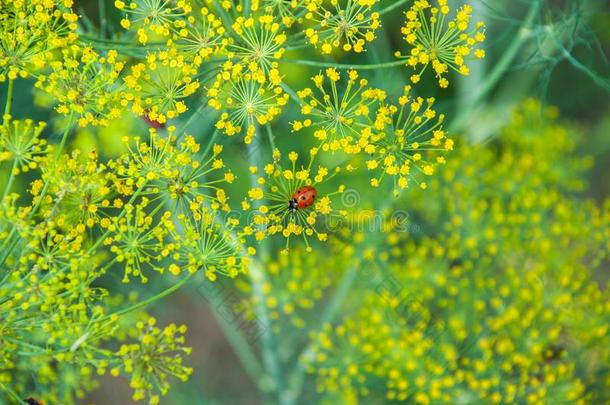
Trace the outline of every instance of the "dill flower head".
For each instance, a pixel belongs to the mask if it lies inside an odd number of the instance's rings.
[[[150,404],[158,404],[160,400],[160,395],[166,395],[171,385],[167,379],[173,376],[183,381],[187,380],[192,373],[192,368],[183,365],[183,355],[190,355],[191,349],[184,346],[185,340],[184,335],[187,329],[185,325],[179,326],[171,324],[162,329],[156,326],[155,318],[150,318],[145,322],[136,322],[137,343],[122,344],[116,355],[121,360],[121,365],[111,368],[111,374],[117,376],[122,372],[130,376],[130,387],[134,390],[133,399],[137,401],[148,397]]]
[[[260,0],[260,9],[264,11],[265,14],[269,15],[278,16],[286,27],[290,28],[295,22],[299,21],[303,11],[303,2],[300,0]]]
[[[173,226],[171,218],[171,212],[167,211],[157,218],[155,210],[148,209],[149,202],[148,198],[144,198],[137,205],[126,204],[123,209],[126,215],[110,217],[110,223],[106,226],[109,234],[104,240],[104,244],[110,246],[109,250],[114,254],[115,261],[124,269],[123,283],[128,283],[131,276],[139,278],[142,283],[148,283],[148,278],[145,274],[145,270],[151,269],[160,273],[164,273],[165,267],[162,262],[170,253],[170,249],[166,240]]]
[[[334,0],[327,2],[320,0],[307,0],[305,4],[307,9],[304,20],[309,21],[312,25],[306,28],[304,32],[310,43],[315,46],[321,45],[321,52],[328,55],[336,48],[340,48],[345,51],[353,51],[359,53],[364,52],[366,42],[372,42],[375,38],[375,32],[380,26],[379,13],[371,11],[379,0]]]
[[[370,181],[373,187],[378,187],[386,175],[394,179],[394,192],[396,196],[400,190],[408,187],[410,179],[418,183],[421,188],[427,188],[427,182],[418,182],[416,176],[420,174],[427,176],[434,174],[436,165],[445,163],[445,158],[438,155],[453,149],[453,141],[447,138],[442,126],[444,115],[437,115],[433,108],[434,98],[425,99],[411,95],[411,86],[406,86],[397,104],[385,103],[376,111],[376,130],[363,136],[364,150],[369,156],[366,165],[368,170],[380,173]]]
[[[311,152],[309,161],[307,166],[297,165],[298,156],[297,152],[290,152],[287,157],[291,164],[286,168],[280,164],[281,153],[276,149],[274,153],[274,162],[266,165],[261,176],[257,180],[260,187],[251,188],[248,192],[248,197],[243,201],[242,206],[244,210],[253,210],[252,225],[245,228],[246,234],[254,234],[256,240],[261,240],[268,236],[280,234],[286,239],[286,251],[292,236],[303,239],[308,251],[312,249],[307,238],[315,236],[320,241],[326,241],[329,234],[318,230],[317,221],[319,217],[333,214],[344,215],[331,208],[331,199],[335,194],[343,192],[344,186],[340,185],[336,191],[326,192],[322,185],[333,177],[339,170],[332,173],[324,166],[313,167],[313,162],[316,151]],[[313,194],[308,196],[309,202],[304,206],[296,208],[295,194],[305,186],[312,188]],[[250,167],[251,175],[257,175],[260,170],[256,167]]]
[[[197,66],[208,59],[224,50],[228,42],[226,35],[226,30],[221,19],[218,17],[206,7],[196,8],[191,12],[185,15],[183,19],[177,20],[171,27],[173,44],[181,54],[183,54]]]
[[[263,15],[258,17],[245,17],[241,16],[237,17],[232,25],[234,37],[230,41],[227,48],[229,58],[238,58],[237,62],[243,65],[252,71],[263,70],[266,74],[271,69],[277,69],[278,64],[276,60],[281,58],[284,52],[283,44],[287,41],[287,35],[280,31],[281,26],[275,19],[273,15]]]
[[[266,76],[260,69],[254,72],[244,70],[244,65],[227,62],[223,71],[219,73],[211,87],[207,89],[208,104],[217,110],[222,111],[216,127],[229,136],[245,133],[245,142],[250,143],[256,134],[256,126],[268,124],[281,113],[283,107],[287,104],[289,97],[280,87],[281,79],[278,69],[271,69]]]
[[[43,69],[53,57],[53,51],[66,47],[77,40],[78,36],[75,32],[77,25],[78,16],[71,11],[73,0],[54,1],[42,0],[1,0],[0,5],[0,31],[2,35],[0,39],[0,82],[19,77],[26,77]]]
[[[343,90],[339,85],[342,76],[335,68],[328,68],[324,72],[312,77],[316,89],[306,88],[297,93],[302,102],[301,112],[306,118],[292,123],[293,131],[299,131],[311,127],[314,132],[314,136],[322,142],[322,149],[334,151],[342,150],[348,153],[357,153],[360,149],[358,144],[361,134],[371,127],[370,115],[373,106],[385,99],[386,95],[383,90],[368,87],[368,80],[361,78],[356,70],[350,70],[347,74],[347,84]]]
[[[139,63],[131,67],[130,72],[124,79],[128,90],[125,94],[123,104],[131,103],[133,112],[141,116],[146,115],[149,119],[163,124],[188,110],[184,100],[195,93],[199,87],[199,82],[194,78],[197,73],[196,67],[185,59],[175,48],[171,47],[166,50],[148,54],[145,63]]]
[[[180,232],[172,231],[177,246],[172,256],[172,263],[169,268],[171,273],[177,275],[184,270],[192,273],[202,269],[206,276],[210,281],[215,281],[219,274],[232,278],[247,272],[249,261],[248,254],[254,252],[253,248],[248,250],[243,248],[244,239],[235,232],[239,222],[236,218],[228,218],[223,223],[219,212],[201,205],[192,207],[189,213],[178,215],[178,222],[181,227]]]
[[[151,37],[165,39],[169,37],[172,29],[179,19],[192,11],[192,7],[190,1],[182,0],[130,0],[127,2],[120,0],[114,0],[115,7],[125,13],[125,17],[120,21],[123,28],[136,31],[139,43],[147,44]]]
[[[0,162],[13,160],[14,164],[13,174],[15,175],[37,168],[40,159],[46,155],[47,149],[47,143],[45,139],[41,139],[40,136],[47,124],[41,121],[35,125],[32,119],[20,120],[11,120],[11,116],[5,116],[4,121],[0,127]]]
[[[438,0],[438,6],[433,6],[426,0],[417,0],[409,11],[405,13],[407,20],[401,30],[405,40],[411,47],[409,55],[403,55],[396,51],[396,57],[405,59],[407,66],[412,66],[414,69],[421,65],[420,71],[411,76],[411,81],[416,84],[425,70],[431,64],[441,88],[448,88],[449,82],[446,76],[450,69],[467,76],[469,72],[466,60],[474,50],[474,58],[483,58],[485,54],[484,50],[475,47],[485,40],[485,30],[483,22],[478,22],[474,28],[469,27],[472,9],[468,4],[457,10],[456,18],[447,22],[450,9],[446,0]]]
[[[80,126],[93,125],[107,126],[110,120],[119,117],[122,109],[121,99],[123,91],[119,78],[125,64],[120,61],[118,53],[112,49],[104,55],[100,55],[90,47],[81,47],[74,45],[62,50],[63,57],[62,61],[54,61],[50,65],[52,71],[47,75],[40,75],[36,83],[36,87],[52,95],[59,103],[57,107],[58,112],[65,115],[74,114],[77,118]]]
[[[46,183],[48,190],[47,196],[41,205],[41,214],[53,219],[64,228],[80,229],[84,230],[84,226],[90,228],[99,223],[103,211],[112,206],[113,186],[113,177],[104,164],[98,163],[96,153],[92,152],[83,157],[78,150],[69,155],[64,155],[56,162],[50,163],[47,158],[42,164],[42,178]]]
[[[109,164],[120,180],[119,188],[123,194],[131,194],[135,188],[139,189],[141,195],[150,197],[158,206],[166,205],[186,212],[193,206],[198,206],[204,202],[216,209],[229,210],[226,192],[220,186],[224,183],[232,183],[235,177],[230,170],[224,171],[225,165],[220,155],[223,148],[219,145],[214,145],[209,156],[199,156],[200,146],[191,135],[187,135],[178,143],[174,126],[169,126],[167,137],[160,136],[155,129],[149,129],[149,138],[146,142],[138,137],[133,138],[123,137],[122,140],[126,145],[128,152],[116,161]]]

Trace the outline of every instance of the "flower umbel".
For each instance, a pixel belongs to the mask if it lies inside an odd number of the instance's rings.
[[[314,25],[305,29],[305,34],[311,44],[315,46],[321,44],[322,53],[329,54],[336,48],[340,48],[345,51],[353,51],[359,53],[364,52],[366,42],[372,42],[375,38],[375,32],[380,26],[379,13],[371,11],[373,7],[379,0],[333,0],[329,4],[322,0],[306,0],[307,12],[304,19],[313,23]]]
[[[146,59],[146,63],[140,63],[133,66],[129,75],[125,77],[125,82],[130,91],[126,94],[125,99],[131,102],[133,111],[139,115],[146,115],[149,119],[162,124],[187,111],[187,107],[184,100],[195,93],[199,87],[199,82],[194,78],[197,73],[197,68],[187,61],[174,47],[166,51],[149,54]]]
[[[121,100],[123,93],[123,87],[119,80],[124,64],[115,50],[109,50],[105,55],[101,55],[89,47],[82,48],[75,45],[63,51],[63,60],[50,63],[52,73],[40,76],[35,86],[54,96],[59,103],[56,110],[65,115],[72,113],[79,117],[78,122],[81,126],[92,125],[107,126],[110,120],[117,118],[120,114],[123,107]]]
[[[191,349],[184,346],[185,339],[184,335],[187,329],[185,325],[179,326],[172,324],[162,329],[155,326],[156,322],[155,318],[150,318],[145,322],[138,322],[136,326],[138,342],[122,345],[116,354],[122,361],[121,366],[112,368],[111,374],[118,376],[121,370],[130,375],[130,387],[134,389],[133,400],[141,400],[148,396],[150,404],[159,404],[159,394],[166,395],[170,387],[167,376],[174,376],[185,382],[192,373],[192,368],[183,365],[183,356],[190,354]]]
[[[206,91],[209,97],[208,104],[217,110],[224,111],[215,126],[229,136],[245,132],[244,143],[250,143],[256,133],[256,125],[266,125],[281,113],[283,107],[287,104],[289,96],[284,92],[280,86],[281,79],[276,69],[271,69],[268,74],[269,80],[260,70],[255,73],[243,71],[243,65],[228,63],[223,72],[219,73],[213,85]]]
[[[18,77],[25,77],[38,72],[54,59],[53,51],[66,47],[77,40],[78,36],[75,32],[77,25],[78,16],[71,9],[73,1],[69,0],[58,1],[36,0],[19,1],[7,0],[1,0],[0,5],[0,66],[0,82],[4,82],[7,77],[12,80]]]
[[[285,33],[280,32],[280,24],[274,20],[273,15],[264,15],[257,18],[249,17],[250,18],[238,17],[232,27],[236,35],[229,43],[227,49],[229,52],[229,57],[236,57],[239,62],[253,71],[260,69],[266,73],[271,69],[277,68],[277,59],[281,58],[284,52],[282,45],[286,42],[287,37]]]
[[[12,121],[9,115],[0,127],[0,162],[13,159],[15,163],[15,169],[26,172],[37,167],[40,159],[45,155],[47,148],[47,143],[45,139],[41,139],[40,136],[47,124],[42,121],[35,125],[32,119],[27,119],[23,121],[17,120]]]
[[[192,272],[204,270],[207,278],[212,281],[216,280],[218,273],[233,278],[246,273],[249,261],[247,252],[242,247],[243,239],[237,235],[235,229],[239,223],[236,218],[228,218],[225,223],[220,223],[220,217],[217,212],[207,207],[193,206],[190,216],[180,214],[177,218],[183,229],[180,233],[173,231],[177,246],[176,252],[171,256],[175,263],[171,265],[169,269],[173,274],[178,275],[182,269]]]
[[[446,0],[438,0],[438,7],[434,7],[426,0],[417,0],[409,11],[405,13],[407,20],[401,30],[407,43],[412,47],[409,55],[403,55],[399,52],[395,52],[397,57],[406,59],[406,65],[415,68],[419,65],[423,66],[419,72],[411,76],[411,81],[416,84],[430,63],[439,81],[440,87],[445,88],[450,84],[446,77],[447,73],[451,69],[463,75],[469,75],[469,69],[465,62],[473,50],[475,58],[481,58],[485,57],[485,51],[475,47],[485,40],[485,30],[483,22],[478,22],[474,28],[470,28],[470,20],[472,12],[472,6],[466,5],[457,10],[456,18],[448,22],[446,20],[450,10]]]
[[[252,227],[246,228],[246,233],[254,233],[257,240],[262,240],[266,235],[282,234],[286,239],[286,249],[288,249],[291,235],[302,237],[309,251],[311,249],[308,238],[315,235],[319,241],[327,240],[327,233],[318,231],[316,227],[318,217],[336,212],[331,208],[331,196],[344,191],[344,186],[340,185],[336,191],[322,194],[316,194],[313,204],[307,207],[298,209],[290,209],[290,202],[293,201],[295,192],[304,186],[310,186],[315,188],[317,193],[320,193],[322,184],[334,176],[339,170],[331,174],[325,166],[318,166],[316,172],[312,174],[313,166],[313,160],[317,150],[312,150],[308,167],[297,166],[298,154],[294,152],[289,152],[288,157],[291,163],[289,168],[284,168],[279,164],[280,154],[277,149],[274,153],[274,162],[267,164],[264,168],[264,176],[258,177],[257,182],[262,186],[253,188],[248,191],[248,197],[243,203],[244,209],[255,209]],[[251,172],[254,176],[259,172],[257,167],[250,167]]]
[[[363,139],[364,149],[371,157],[366,163],[368,170],[381,172],[378,177],[372,178],[371,183],[374,187],[378,186],[386,175],[394,177],[394,193],[398,195],[398,191],[408,187],[410,178],[417,182],[416,175],[421,172],[425,177],[434,174],[436,164],[442,164],[446,161],[443,156],[438,156],[432,161],[432,157],[453,148],[453,140],[447,139],[442,127],[444,115],[439,115],[433,110],[434,98],[425,99],[410,95],[411,86],[406,86],[402,95],[399,99],[397,105],[391,103],[383,104],[376,112],[376,121],[378,125],[375,131],[368,133]],[[427,182],[418,182],[421,188],[426,188]]]
[[[123,28],[136,30],[139,42],[145,44],[149,42],[150,36],[164,38],[168,37],[177,20],[192,10],[189,1],[181,0],[176,1],[158,0],[129,0],[128,3],[120,0],[114,2],[115,7],[124,12],[125,16],[121,22]]]
[[[359,79],[358,71],[350,70],[347,74],[348,78],[347,85],[342,91],[337,84],[341,81],[341,75],[335,68],[327,68],[324,74],[320,73],[312,78],[318,94],[310,88],[306,88],[298,92],[298,96],[303,102],[301,113],[307,118],[292,123],[293,130],[298,131],[311,127],[315,130],[313,135],[323,143],[322,149],[334,151],[342,150],[348,153],[355,153],[359,151],[359,140],[362,133],[373,124],[370,118],[371,107],[385,99],[386,95],[383,90],[368,87],[368,81],[363,78]]]

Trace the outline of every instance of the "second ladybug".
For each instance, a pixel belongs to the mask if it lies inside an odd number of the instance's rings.
[[[311,186],[303,186],[296,191],[293,195],[293,199],[289,201],[289,208],[288,206],[290,212],[296,212],[297,210],[305,208],[311,206],[315,201],[316,195],[317,197],[317,192],[315,188]]]

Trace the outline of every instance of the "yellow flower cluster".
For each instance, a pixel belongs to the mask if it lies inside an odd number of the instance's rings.
[[[45,67],[50,61],[54,60],[54,51],[68,46],[76,41],[78,37],[76,32],[78,16],[70,10],[73,4],[72,0],[55,1],[41,0],[1,0],[0,5],[0,66],[0,82],[4,82],[7,78],[13,80],[19,77],[24,78],[37,73]]]
[[[264,174],[257,178],[258,187],[251,188],[248,192],[248,196],[242,203],[242,209],[247,210],[253,210],[254,213],[251,226],[246,227],[244,231],[246,235],[253,235],[259,241],[270,235],[281,234],[286,240],[286,252],[288,248],[291,236],[302,237],[307,247],[307,251],[311,250],[308,238],[315,235],[318,240],[323,241],[327,240],[327,233],[318,231],[316,226],[318,219],[321,215],[328,216],[332,214],[343,215],[340,211],[333,210],[331,206],[331,196],[343,192],[344,186],[340,185],[336,191],[327,192],[320,187],[338,172],[339,168],[333,173],[323,166],[314,167],[313,163],[316,151],[311,152],[309,161],[307,166],[297,166],[298,153],[290,152],[287,157],[291,164],[287,169],[280,164],[281,155],[277,148],[274,152],[274,162],[266,165],[262,170]],[[289,204],[295,199],[294,194],[305,185],[314,189],[316,194],[312,197],[308,206],[295,209]],[[253,176],[259,175],[259,167],[251,166],[250,171]]]
[[[226,135],[231,136],[245,132],[244,142],[250,144],[256,134],[256,126],[267,124],[280,114],[283,107],[287,104],[289,96],[285,93],[280,85],[281,79],[278,69],[272,68],[266,74],[255,66],[253,71],[248,70],[245,65],[228,62],[223,65],[223,71],[217,74],[216,80],[207,91],[208,103],[213,108],[222,112],[216,124],[216,128],[223,131]]]
[[[40,136],[46,126],[46,122],[40,122],[35,125],[32,119],[27,119],[23,121],[16,120],[12,121],[10,116],[5,116],[0,131],[0,162],[13,160],[13,170],[14,175],[31,170],[36,169],[41,158],[46,155],[47,144],[46,140],[41,138]]]
[[[213,282],[217,279],[217,274],[222,274],[232,278],[247,272],[249,261],[248,256],[257,252],[254,248],[247,249],[243,247],[245,240],[238,235],[236,228],[240,222],[234,218],[228,218],[226,223],[220,223],[212,209],[193,206],[191,217],[182,214],[178,215],[178,221],[183,229],[181,235],[173,228],[172,233],[177,243],[177,249],[172,255],[173,262],[169,269],[171,273],[178,274],[184,269],[190,272],[194,272],[204,268],[206,277]]]
[[[310,88],[305,88],[297,93],[302,103],[301,112],[307,119],[292,122],[294,132],[312,127],[314,136],[322,142],[322,151],[335,151],[342,150],[347,153],[357,153],[362,151],[361,137],[371,132],[371,117],[375,106],[386,98],[386,93],[382,90],[368,87],[368,80],[359,77],[358,71],[350,70],[347,74],[347,84],[342,91],[338,85],[341,81],[342,76],[335,68],[329,68],[312,78],[317,92]]]
[[[131,276],[139,277],[142,283],[148,282],[148,278],[143,274],[146,267],[161,273],[165,270],[162,265],[163,259],[170,254],[172,245],[166,243],[166,239],[173,226],[170,212],[166,211],[159,220],[154,220],[154,213],[148,213],[146,209],[149,203],[148,199],[144,198],[140,203],[135,206],[127,203],[124,207],[125,216],[111,218],[111,223],[107,225],[109,235],[104,239],[104,244],[109,245],[109,250],[115,257],[116,262],[124,267],[123,283],[128,283]]]
[[[388,101],[385,91],[369,87],[367,79],[359,79],[358,71],[350,70],[347,74],[347,84],[342,84],[341,75],[335,68],[328,68],[324,74],[319,74],[313,77],[317,92],[308,87],[297,93],[302,103],[301,112],[305,119],[292,122],[293,131],[311,130],[313,134],[321,143],[321,151],[341,151],[354,156],[362,155],[367,156],[366,166],[369,171],[380,172],[371,179],[372,187],[379,187],[385,175],[394,178],[394,194],[398,195],[399,191],[408,187],[410,178],[419,184],[421,188],[427,188],[427,183],[417,181],[417,175],[431,176],[435,171],[435,166],[445,163],[445,159],[442,154],[453,149],[453,141],[447,138],[442,126],[444,115],[438,115],[433,108],[434,98],[423,99],[412,95],[412,86],[406,86],[396,103]]]
[[[372,42],[375,38],[375,32],[380,26],[379,13],[371,11],[379,0],[334,0],[327,2],[320,0],[308,0],[304,3],[306,8],[305,19],[312,26],[306,26],[304,31],[309,43],[315,46],[320,45],[321,53],[328,54],[332,53],[333,49],[339,48],[346,52],[353,51],[357,53],[364,52],[366,42]]]
[[[121,25],[126,29],[133,29],[137,31],[138,41],[142,44],[147,44],[152,36],[153,39],[168,38],[176,25],[175,22],[178,18],[186,15],[192,11],[190,1],[181,0],[177,1],[143,0],[131,0],[127,3],[120,0],[114,2],[115,7],[125,13],[125,17],[121,21]]]
[[[272,15],[263,15],[255,19],[252,17],[246,18],[241,16],[236,18],[232,28],[236,35],[230,41],[227,47],[228,55],[229,59],[237,58],[237,61],[247,67],[253,72],[255,72],[260,69],[266,73],[271,69],[276,69],[278,66],[277,60],[281,58],[284,52],[283,46],[287,39],[287,35],[279,30],[281,26]]]
[[[77,239],[88,229],[100,224],[103,209],[119,208],[123,205],[121,199],[112,199],[115,186],[114,175],[107,171],[105,165],[99,163],[95,152],[82,157],[79,151],[75,151],[70,155],[64,155],[53,165],[46,161],[41,163],[42,177],[34,181],[31,190],[31,194],[36,200],[40,199],[39,208],[42,215],[47,215],[57,220],[57,226],[74,234]]]
[[[539,103],[529,100],[518,110],[493,149],[482,146],[464,147],[430,183],[436,194],[408,192],[404,197],[422,223],[418,232],[387,232],[383,245],[369,255],[370,260],[359,264],[367,290],[356,289],[355,296],[365,297],[360,307],[334,326],[327,325],[315,334],[312,347],[301,360],[316,377],[318,390],[334,401],[380,398],[390,401],[411,401],[418,404],[445,403],[461,398],[487,403],[555,403],[567,400],[575,403],[602,402],[609,383],[598,378],[610,356],[610,340],[608,291],[599,288],[595,274],[608,258],[608,226],[610,219],[609,203],[600,208],[591,202],[572,199],[575,176],[582,177],[588,158],[572,157],[574,131],[553,122],[553,110],[541,111]],[[556,166],[557,158],[574,169],[568,173]]]
[[[450,68],[463,75],[469,75],[469,69],[465,61],[474,50],[474,57],[482,59],[485,55],[485,51],[475,47],[485,40],[484,23],[478,22],[473,29],[469,26],[473,7],[466,5],[457,10],[456,18],[447,22],[450,9],[446,0],[438,0],[438,6],[433,6],[426,0],[416,0],[414,4],[406,14],[407,21],[401,30],[405,40],[411,47],[410,53],[406,56],[396,51],[396,57],[406,59],[406,65],[415,68],[421,64],[421,71],[411,76],[411,82],[418,83],[424,70],[431,64],[441,88],[448,88],[449,82],[446,76]]]
[[[170,45],[174,44],[180,53],[187,55],[187,59],[192,61],[195,66],[199,66],[213,56],[222,52],[226,46],[229,40],[226,36],[226,30],[221,19],[205,7],[194,10],[183,19],[176,21],[170,28],[173,34],[168,43]]]
[[[182,355],[190,355],[191,349],[183,347],[185,340],[184,335],[187,329],[185,325],[179,326],[171,324],[162,329],[156,327],[156,318],[149,318],[146,322],[140,321],[136,325],[138,343],[122,345],[116,354],[122,361],[121,365],[112,368],[111,374],[118,376],[122,370],[131,375],[130,385],[134,390],[133,399],[137,401],[145,398],[150,391],[158,390],[161,395],[166,395],[171,385],[167,380],[168,376],[174,376],[185,382],[192,373],[192,368],[184,366],[182,362]],[[160,398],[159,394],[149,395],[149,404],[154,405],[159,404]]]
[[[184,100],[195,93],[199,87],[199,82],[192,78],[198,73],[194,66],[174,49],[149,54],[146,59],[146,63],[139,63],[131,67],[130,72],[124,79],[126,85],[129,90],[125,92],[123,104],[131,103],[132,109],[137,115],[144,115],[150,119],[162,124],[186,111],[187,107]]]
[[[289,29],[296,22],[300,21],[303,9],[304,3],[302,0],[254,0],[252,7],[253,10],[260,9],[266,14],[271,15],[278,16],[282,23]]]
[[[435,100],[431,98],[425,100],[420,97],[414,97],[410,94],[411,86],[406,86],[397,104],[384,104],[377,110],[376,127],[377,132],[373,132],[367,135],[365,150],[371,157],[366,163],[367,169],[373,171],[377,170],[381,172],[379,176],[370,180],[373,186],[378,187],[384,177],[388,175],[394,178],[394,194],[398,195],[400,190],[407,188],[409,183],[409,178],[413,178],[417,182],[416,177],[410,172],[414,169],[426,176],[434,175],[436,165],[445,163],[445,158],[439,154],[453,149],[453,141],[447,138],[442,128],[444,116],[436,113],[432,108]],[[428,186],[426,182],[422,182],[418,185],[424,189]],[[427,158],[436,155],[435,159]]]
[[[122,85],[118,79],[124,67],[124,62],[120,61],[118,53],[113,50],[108,51],[104,57],[100,55],[90,47],[81,47],[76,44],[62,50],[63,59],[49,63],[52,71],[47,75],[40,75],[35,86],[50,94],[58,101],[57,112],[66,115],[73,114],[78,120],[79,126],[100,125],[105,126],[120,115],[122,107]]]

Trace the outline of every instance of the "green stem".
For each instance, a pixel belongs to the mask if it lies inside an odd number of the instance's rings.
[[[206,148],[201,156],[205,158],[209,153],[213,146],[215,141],[220,133],[221,132],[217,129],[219,128],[214,128],[214,131],[206,147]]]
[[[189,118],[182,127],[181,132],[180,130],[181,136],[184,136],[188,127],[192,124],[194,120],[198,118],[204,110],[208,107],[207,104],[203,103],[197,110],[193,112]]]
[[[71,112],[69,117],[68,124],[65,130],[62,135],[62,137],[60,141],[59,146],[56,152],[56,158],[58,158],[61,154],[62,153],[66,143],[69,134],[72,127],[74,123],[74,112]]]
[[[4,115],[5,116],[10,114],[12,106],[13,93],[14,89],[14,81],[13,79],[9,79],[8,84],[7,97],[5,106]],[[3,118],[3,123],[4,121],[4,117]]]
[[[0,382],[0,389],[6,392],[19,404],[23,402],[23,401],[20,397],[14,390]]]
[[[270,124],[266,124],[266,129],[270,144],[272,152],[276,149],[275,138],[271,128]]]
[[[74,112],[71,112],[68,124],[63,134],[58,148],[55,156],[57,161],[63,151],[69,133],[72,127],[74,118]],[[38,199],[28,216],[28,220],[34,216],[47,193],[49,185],[49,181],[45,181],[45,183]]]
[[[297,93],[285,83],[283,81],[281,84],[282,89],[289,95],[291,99],[297,103],[300,107],[303,104]]]
[[[257,300],[255,307],[256,316],[266,328],[263,332],[261,338],[263,363],[268,373],[275,382],[274,391],[276,392],[278,403],[283,404],[291,404],[292,402],[286,397],[288,393],[285,390],[285,383],[280,363],[275,350],[277,347],[271,325],[271,320],[266,307],[266,298],[263,287],[267,282],[265,272],[260,262],[257,260],[251,263],[248,273],[251,285],[252,291]],[[257,166],[261,159],[260,147],[255,147],[254,142],[247,145],[249,162],[249,166]],[[252,187],[257,187],[258,185],[256,176],[250,174],[250,182]],[[259,142],[261,140],[256,137],[255,142]]]
[[[321,62],[309,60],[293,59],[282,59],[281,62],[293,64],[298,64],[318,67],[325,68],[331,67],[339,69],[351,69],[370,70],[382,68],[393,67],[404,65],[406,61],[400,60],[376,64],[345,64],[329,62]]]
[[[221,328],[250,378],[255,382],[261,391],[265,391],[264,381],[267,375],[247,341],[237,328],[225,319],[225,317],[221,316],[216,309],[226,304],[222,293],[214,294],[206,294],[200,291],[209,301],[212,305],[213,313]],[[203,283],[210,283],[206,279]]]
[[[501,77],[506,72],[527,39],[531,37],[529,32],[535,18],[538,14],[541,4],[541,0],[535,0],[530,7],[529,11],[514,40],[506,50],[491,72],[479,88],[478,92],[472,97],[469,108],[463,107],[461,112],[453,121],[450,127],[450,131],[454,131],[461,128],[465,121],[472,112],[473,107],[493,88]]]
[[[110,319],[112,317],[119,317],[133,311],[137,310],[150,304],[172,293],[180,288],[185,284],[193,277],[195,273],[190,273],[180,281],[171,287],[159,293],[154,296],[147,299],[122,310],[106,315],[102,320],[102,321]]]
[[[328,305],[320,318],[318,330],[322,330],[324,325],[332,323],[336,317],[341,306],[345,300],[356,278],[359,262],[350,267],[343,277],[329,305]],[[291,390],[290,388],[291,401],[296,402],[301,393],[305,372],[305,363],[302,358],[312,356],[312,344],[305,348],[297,358],[297,362],[295,366],[295,370],[291,373],[290,380]]]
[[[5,200],[9,193],[15,178],[14,173],[17,167],[18,163],[16,157],[13,161],[12,167],[10,173],[9,178],[5,186],[5,187],[2,199],[0,202],[2,202]]]
[[[105,5],[106,1],[104,0],[98,0],[98,6],[100,25],[100,30],[99,34],[100,38],[104,38],[106,34],[106,22],[107,24],[106,18]]]
[[[120,46],[124,46],[130,49],[135,49],[133,50],[140,49],[145,50],[145,47],[143,45],[135,44],[131,42],[120,41],[100,38],[82,34],[78,38],[98,43],[112,45]],[[149,42],[146,46],[164,46],[167,44],[164,42]]]
[[[382,15],[387,13],[393,10],[410,1],[411,0],[398,0],[400,1],[396,1],[392,4],[379,11],[379,14]]]

